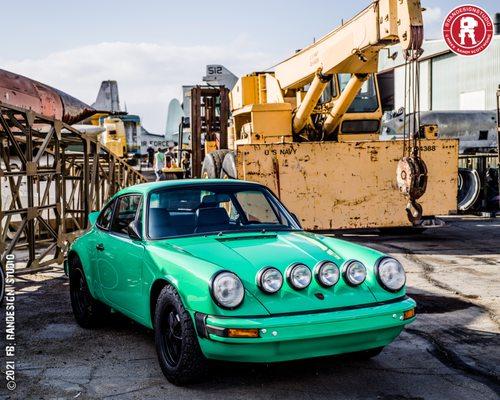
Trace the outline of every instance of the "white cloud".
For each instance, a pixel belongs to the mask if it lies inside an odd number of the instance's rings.
[[[426,7],[424,6],[426,10],[423,13],[424,26],[425,36],[428,39],[435,39],[441,37],[441,29],[443,21],[442,12],[441,8],[437,6],[435,7]]]
[[[179,46],[168,44],[113,42],[108,42],[61,51],[36,59],[12,60],[0,60],[1,68],[24,75],[62,90],[90,104],[94,103],[101,80],[113,79],[118,81],[121,104],[126,103],[129,112],[140,115],[145,128],[156,133],[164,133],[168,102],[174,97],[180,98],[182,84],[200,83],[205,71],[205,64],[221,63],[238,75],[265,68],[272,64],[270,57],[254,48],[250,42],[243,37],[237,37],[223,46]]]

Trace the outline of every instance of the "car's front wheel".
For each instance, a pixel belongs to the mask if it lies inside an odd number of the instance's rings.
[[[109,312],[109,308],[105,305],[94,298],[89,290],[84,272],[80,260],[78,256],[74,256],[69,260],[70,264],[69,272],[71,305],[75,319],[80,326],[84,328],[91,328],[99,324]]]
[[[157,354],[161,368],[166,378],[172,383],[176,385],[185,385],[196,381],[205,375],[207,361],[201,351],[198,341],[193,323],[189,314],[185,309],[177,292],[172,286],[166,285],[162,290],[158,298],[155,310],[154,321],[155,339]]]

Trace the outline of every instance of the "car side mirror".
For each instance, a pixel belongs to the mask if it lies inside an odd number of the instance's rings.
[[[141,234],[135,221],[131,221],[127,228],[127,232],[130,238],[134,240],[140,240],[142,239]]]
[[[296,223],[297,223],[300,228],[302,228],[300,221],[298,218],[296,214],[292,213],[291,214],[291,215]]]

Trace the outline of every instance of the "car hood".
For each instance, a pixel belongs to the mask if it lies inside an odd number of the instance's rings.
[[[287,232],[251,232],[175,238],[157,243],[158,247],[164,245],[216,265],[222,269],[232,271],[240,277],[247,291],[257,298],[270,314],[318,310],[364,304],[380,301],[370,287],[374,283],[372,267],[381,254],[373,250],[340,240],[300,231]],[[319,261],[329,260],[335,262],[340,268],[348,259],[358,259],[366,265],[368,272],[368,279],[360,287],[352,287],[346,284],[342,278],[333,288],[323,288],[314,279],[309,287],[300,291],[292,289],[286,281],[286,268],[297,261],[303,263],[312,270]],[[268,266],[272,266],[280,270],[285,280],[282,288],[278,293],[270,295],[262,292],[256,284],[256,276],[259,270]]]

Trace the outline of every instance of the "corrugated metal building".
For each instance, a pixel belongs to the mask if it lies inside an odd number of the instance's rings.
[[[444,40],[433,40],[424,42],[424,52],[420,59],[420,105],[422,111],[471,110],[491,110],[496,109],[496,91],[500,83],[500,35],[495,35],[489,47],[482,53],[476,56],[469,57],[456,55],[448,48]],[[400,46],[396,45],[380,53],[379,62],[379,82],[383,106],[386,111],[397,109],[404,106],[404,60]]]

